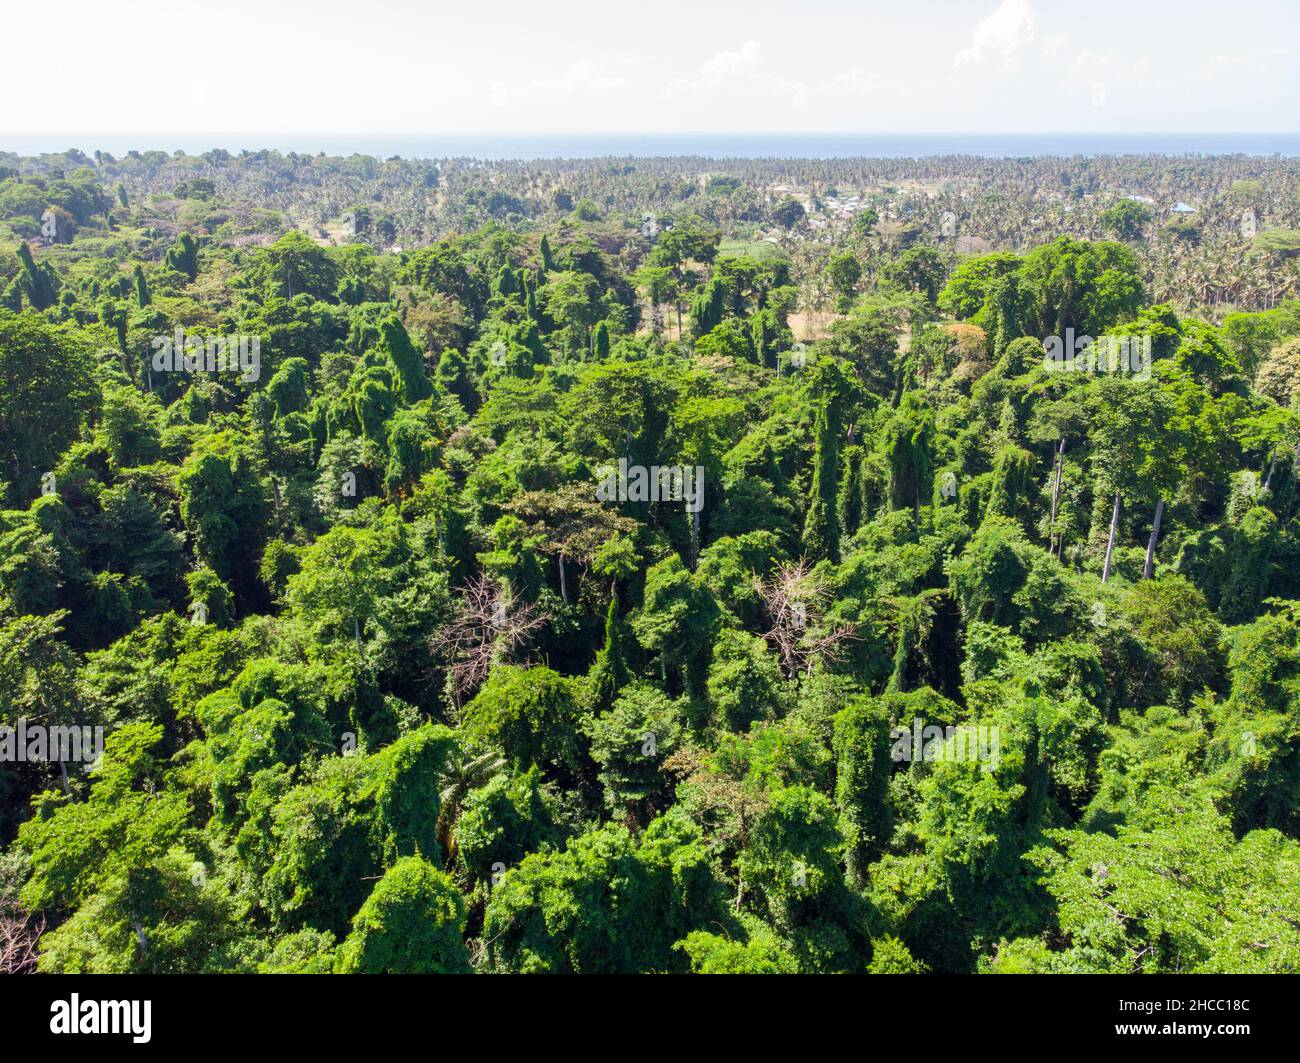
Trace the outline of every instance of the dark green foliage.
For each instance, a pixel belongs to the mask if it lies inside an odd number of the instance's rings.
[[[1140,238],[1144,228],[1152,219],[1153,214],[1149,207],[1132,199],[1123,199],[1102,213],[1099,219],[1100,224],[1103,230],[1121,240],[1132,240]]]
[[[933,416],[924,398],[916,392],[908,392],[887,428],[884,443],[889,471],[889,486],[891,509],[910,508],[918,515],[922,498],[928,498],[931,493],[931,478],[933,470],[934,426]]]
[[[182,273],[192,281],[196,279],[198,272],[198,244],[190,233],[182,233],[175,243],[168,250],[164,259],[165,264],[170,268]]]
[[[631,675],[627,667],[622,646],[622,627],[618,612],[618,595],[611,595],[605,623],[605,641],[597,656],[588,679],[592,704],[599,709],[608,708],[623,686],[629,682]]]
[[[10,505],[34,497],[44,474],[53,472],[63,451],[77,438],[81,423],[93,419],[100,405],[88,348],[66,329],[53,326],[32,311],[16,315],[0,309],[0,469],[7,487],[4,500]]]
[[[386,357],[395,370],[398,393],[405,402],[413,403],[428,397],[432,392],[432,385],[424,369],[423,358],[412,342],[400,320],[394,316],[389,316],[380,323],[380,337],[378,348]]]
[[[422,856],[428,859],[442,859],[435,832],[439,802],[438,775],[455,742],[445,728],[423,727],[376,754],[324,758],[313,777],[282,794],[269,810],[270,837],[261,843],[269,860],[264,879],[267,907],[279,925],[295,929],[307,924],[343,935],[353,914],[369,894],[371,877],[400,856]],[[270,777],[255,778],[250,804],[266,801]]]
[[[133,279],[136,303],[137,307],[142,309],[150,306],[152,299],[151,289],[141,266],[138,262],[133,268]]]
[[[59,284],[57,276],[49,263],[36,263],[27,244],[22,242],[17,251],[21,271],[15,281],[14,291],[17,298],[17,304],[9,307],[12,311],[22,309],[22,303],[35,310],[44,310],[53,305],[58,293]]]
[[[610,356],[610,337],[608,325],[603,321],[597,323],[593,335],[593,356],[596,361],[605,361]]]
[[[812,557],[839,561],[840,523],[837,507],[838,486],[835,479],[837,464],[837,444],[827,409],[823,406],[818,409],[815,427],[815,445],[811,497],[804,532],[804,540]]]
[[[883,706],[873,699],[860,696],[835,717],[834,747],[836,756],[836,802],[839,812],[839,827],[846,846],[845,858],[847,874],[857,887],[865,884],[868,866],[883,850],[892,832],[893,813],[888,800],[889,780],[891,775],[889,717]]]
[[[661,765],[678,747],[682,729],[682,707],[648,684],[638,683],[626,688],[607,711],[589,722],[587,732],[591,742],[591,757],[600,767],[599,779],[604,789],[605,801],[611,812],[620,819],[629,816],[641,821],[647,819],[646,812],[669,788]]]

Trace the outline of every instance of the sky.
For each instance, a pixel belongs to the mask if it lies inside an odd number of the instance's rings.
[[[1088,0],[1082,3],[1051,0],[655,0],[639,3],[622,0],[425,0],[134,0],[125,6],[94,0],[50,0],[13,6],[4,12],[7,92],[0,94],[0,131],[13,133],[110,132],[351,132],[371,134],[533,134],[833,132],[837,133],[1300,131],[1300,4],[1295,0]]]

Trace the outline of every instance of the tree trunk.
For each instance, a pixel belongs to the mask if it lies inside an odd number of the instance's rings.
[[[1143,575],[1143,579],[1151,579],[1153,572],[1154,553],[1158,542],[1161,526],[1164,504],[1163,499],[1158,499],[1155,512],[1152,531],[1148,543]]]
[[[744,879],[743,868],[738,868],[737,883],[737,892],[734,904],[734,912],[740,913],[746,890],[746,885]],[[739,837],[743,848],[747,837],[746,820],[743,805],[738,814],[739,826]]]
[[[558,560],[559,564],[560,586],[564,605],[569,606],[564,559],[563,554],[560,554]]]
[[[143,930],[140,917],[132,911],[132,924],[140,951],[143,955],[147,956],[149,951],[149,945],[148,940]]]
[[[1102,579],[1103,584],[1107,583],[1110,575],[1113,549],[1116,536],[1121,504],[1120,493],[1116,491],[1105,557]]]
[[[1051,506],[1051,514],[1049,524],[1049,555],[1054,551],[1056,538],[1056,529],[1055,524],[1057,516],[1065,443],[1066,438],[1062,437],[1059,442]]]

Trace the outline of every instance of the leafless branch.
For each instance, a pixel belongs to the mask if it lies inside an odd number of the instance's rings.
[[[30,913],[19,907],[11,905],[0,907],[0,974],[18,974],[35,973],[39,939],[45,928],[44,916]]]
[[[764,636],[776,649],[787,677],[792,678],[801,673],[810,674],[816,661],[835,662],[842,660],[849,641],[858,640],[858,626],[850,623],[824,624],[824,614],[832,598],[830,590],[820,578],[813,576],[805,558],[795,563],[784,563],[767,579],[756,579],[755,587],[772,622],[772,627]]]
[[[455,707],[458,711],[466,696],[486,680],[494,663],[508,661],[529,639],[534,633],[551,619],[549,612],[535,603],[520,602],[513,589],[488,574],[481,574],[461,588],[461,600],[454,616],[433,634],[429,643],[434,654],[446,662],[451,676]]]

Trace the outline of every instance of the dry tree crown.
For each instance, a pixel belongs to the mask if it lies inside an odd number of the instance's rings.
[[[435,655],[447,662],[456,706],[460,707],[466,695],[485,682],[494,663],[509,660],[552,616],[540,604],[521,601],[512,586],[484,573],[473,578],[461,588],[461,600],[452,618],[435,631],[430,640],[430,646]]]
[[[810,674],[816,661],[835,662],[842,660],[848,642],[858,639],[858,626],[851,623],[823,624],[825,610],[832,598],[831,591],[822,577],[814,575],[806,560],[802,558],[796,563],[781,563],[768,579],[755,579],[755,587],[774,626],[763,635],[776,649],[787,677],[792,678],[801,673]]]
[[[43,915],[28,912],[18,906],[0,904],[0,974],[22,974],[35,972],[37,966],[38,942],[45,928],[45,921]]]

